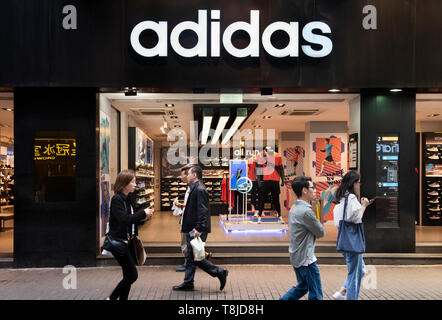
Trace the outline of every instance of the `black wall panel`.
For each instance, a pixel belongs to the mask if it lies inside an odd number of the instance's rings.
[[[372,199],[376,194],[376,134],[397,133],[400,139],[399,174],[399,198],[400,228],[376,228],[376,214],[374,205],[369,206],[365,212],[364,219],[368,252],[415,252],[415,214],[417,200],[416,196],[419,180],[416,172],[417,162],[415,150],[416,146],[415,120],[416,110],[416,98],[414,93],[386,94],[363,91],[361,97],[361,195]]]
[[[354,88],[442,88],[442,64],[438,63],[442,50],[441,26],[442,4],[439,0],[367,0],[245,0],[240,1],[206,0],[165,0],[159,1],[125,0],[33,0],[25,1],[3,0],[0,5],[0,39],[2,43],[0,54],[0,86],[69,86],[118,87],[128,86],[166,88],[327,88],[335,87]],[[299,58],[274,58],[266,53],[260,40],[260,58],[234,58],[221,46],[221,57],[184,58],[176,54],[170,44],[170,34],[174,26],[183,21],[197,21],[198,9],[208,10],[208,25],[210,26],[210,9],[221,9],[221,32],[234,21],[250,22],[250,10],[260,10],[260,39],[265,28],[274,21],[299,22]],[[145,20],[168,21],[168,57],[144,58],[135,53],[130,44],[130,32],[137,23]],[[317,59],[306,56],[300,47],[307,43],[302,38],[302,28],[310,21],[321,21],[330,25],[333,50],[329,56]],[[66,30],[61,26],[65,16],[62,12],[64,5],[74,5],[77,9],[78,30]],[[366,30],[362,27],[363,7],[369,4],[377,8],[377,30]],[[191,32],[183,34],[182,43],[190,48],[196,41],[196,36]],[[282,32],[274,34],[274,42],[284,47],[289,38]],[[246,46],[249,40],[247,35],[235,32],[234,37],[239,46]],[[141,38],[152,46],[156,43],[147,31]],[[210,44],[210,27],[208,27],[208,41]]]
[[[14,266],[19,267],[35,267],[56,266],[60,267],[70,264],[76,266],[94,266],[96,255],[96,232],[97,200],[96,196],[97,182],[96,132],[98,132],[96,121],[96,89],[90,88],[67,89],[57,88],[16,88],[14,93],[15,123],[14,129],[15,139],[15,187],[16,193],[14,241]],[[75,201],[35,203],[34,172],[34,136],[38,131],[74,131],[77,143],[76,168],[76,190]]]

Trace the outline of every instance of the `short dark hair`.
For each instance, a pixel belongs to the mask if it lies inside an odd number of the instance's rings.
[[[181,172],[185,171],[186,172],[190,171],[189,170],[192,166],[193,165],[188,165],[190,164],[186,165],[181,168]]]
[[[191,167],[190,166],[189,171],[192,171],[190,172],[195,173],[198,179],[198,180],[202,180],[203,174],[201,167],[200,167],[196,165]]]
[[[308,189],[310,185],[309,186],[309,181],[312,181],[311,177],[302,176],[296,177],[292,182],[292,189],[298,198],[302,196],[302,190],[303,188],[307,188]]]

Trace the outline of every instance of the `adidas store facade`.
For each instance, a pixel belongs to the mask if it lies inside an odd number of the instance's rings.
[[[18,4],[13,1],[2,2],[2,30],[13,28],[15,32],[0,34],[6,49],[1,52],[2,70],[0,84],[14,93],[15,185],[14,250],[13,265],[17,267],[52,266],[92,266],[97,264],[113,182],[118,171],[128,168],[139,171],[137,203],[154,207],[158,213],[145,227],[168,216],[167,225],[179,230],[177,218],[173,218],[166,205],[186,187],[177,179],[177,169],[182,164],[168,161],[167,152],[182,140],[186,150],[185,159],[204,166],[215,217],[226,213],[226,205],[218,191],[225,171],[231,173],[232,160],[245,160],[274,141],[273,150],[281,156],[286,180],[302,172],[313,177],[325,203],[342,174],[352,168],[362,175],[361,193],[370,198],[377,197],[376,205],[368,208],[364,218],[368,253],[412,253],[416,251],[416,223],[424,225],[423,192],[438,192],[422,185],[436,186],[437,177],[427,183],[421,176],[423,167],[435,173],[439,164],[435,158],[431,168],[419,160],[424,152],[434,158],[437,135],[426,134],[438,131],[437,117],[417,122],[419,104],[437,99],[442,86],[442,66],[434,62],[441,56],[439,27],[440,5],[437,0],[424,2],[396,0],[372,4],[362,1],[172,1],[47,1]],[[69,145],[71,159],[36,159],[36,142],[46,139]],[[64,168],[59,175],[45,174],[51,182],[46,199],[36,197],[36,189],[41,193],[42,177],[36,175],[47,160],[56,161]],[[247,148],[247,139],[240,140],[236,153],[233,136],[228,134],[229,128],[252,131],[254,146]],[[279,193],[282,219],[286,218],[293,198],[284,181]],[[218,153],[203,149],[216,133],[219,122],[227,131],[220,134]],[[203,133],[204,123],[210,118],[212,135]],[[167,140],[176,128],[184,133]],[[303,168],[298,167],[300,153],[303,159]],[[264,211],[274,210],[270,201]],[[145,238],[148,247],[153,239]]]

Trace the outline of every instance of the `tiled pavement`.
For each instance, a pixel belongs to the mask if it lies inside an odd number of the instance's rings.
[[[291,266],[277,265],[227,265],[229,272],[228,280],[224,291],[219,291],[219,281],[198,269],[195,278],[195,292],[176,292],[171,290],[172,286],[182,282],[185,273],[175,272],[175,266],[144,266],[138,268],[139,278],[132,288],[129,298],[135,300],[278,300],[296,281],[295,274]],[[78,268],[76,272],[77,278],[76,289],[64,289],[63,283],[70,285],[76,284],[72,279],[75,273],[63,273],[63,269],[0,269],[0,300],[7,300],[11,299],[20,300],[102,300],[107,297],[121,278],[121,269],[117,267],[98,267],[96,268]],[[442,300],[442,265],[435,266],[368,266],[370,271],[363,285],[360,296],[360,300]],[[324,299],[332,299],[331,295],[342,285],[346,275],[346,267],[333,265],[319,265],[323,287]]]

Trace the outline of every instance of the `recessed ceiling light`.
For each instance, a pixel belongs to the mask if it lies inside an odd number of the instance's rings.
[[[165,104],[165,106],[171,108],[169,107],[174,107],[174,104]]]
[[[340,92],[342,90],[338,89],[329,89],[328,91],[332,93]]]
[[[285,106],[285,104],[276,104],[275,107],[277,108],[281,108]]]
[[[435,113],[427,115],[427,117],[437,117],[441,115],[437,113]]]
[[[254,128],[262,128],[262,126],[260,125],[255,125]]]
[[[403,90],[401,89],[390,89],[390,92],[397,93],[395,92],[400,92]]]
[[[1,108],[6,111],[11,111],[12,113],[13,109],[9,108]]]
[[[266,116],[263,116],[263,119],[270,119],[273,117],[269,115]]]

